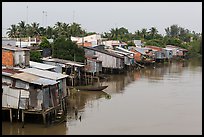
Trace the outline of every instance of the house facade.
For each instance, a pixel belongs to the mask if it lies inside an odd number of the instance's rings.
[[[102,61],[102,68],[107,69],[113,69],[120,70],[124,68],[124,57],[122,57],[116,54],[114,54],[104,50],[100,50],[95,48],[89,47],[84,47],[86,57],[87,56],[94,56],[98,58],[96,59]]]
[[[2,65],[8,67],[15,67],[19,66],[20,67],[24,67],[29,66],[30,57],[30,53],[29,49],[25,48],[21,48],[10,45],[4,45],[6,46],[2,46]]]

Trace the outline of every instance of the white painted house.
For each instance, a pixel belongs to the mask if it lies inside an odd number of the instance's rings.
[[[102,43],[102,39],[100,34],[92,34],[94,35],[90,35],[85,37],[71,37],[71,39],[72,41],[78,43],[76,44],[80,44],[86,42],[91,42],[92,46],[99,45]]]
[[[36,39],[38,38],[33,38],[29,37],[27,38],[17,38],[16,45],[16,46],[21,47],[30,47],[34,44],[40,44],[40,41]]]

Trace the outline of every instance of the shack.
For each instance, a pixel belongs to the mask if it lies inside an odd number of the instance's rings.
[[[184,49],[177,46],[171,45],[166,45],[166,49],[172,50],[173,58],[185,58],[188,51],[187,49]]]
[[[153,53],[151,48],[134,47],[129,47],[129,50],[135,53],[134,56],[135,63],[136,62],[142,64],[150,64],[155,62],[154,58],[153,57]]]
[[[54,80],[58,82],[59,84],[59,90],[61,91],[58,91],[62,94],[62,98],[63,97],[67,96],[66,81],[66,77],[67,79],[68,75],[63,74],[49,71],[37,69],[35,68],[27,68],[25,69],[21,69],[20,71],[26,72],[30,74],[36,75],[44,78]]]
[[[86,57],[86,62],[85,71],[89,73],[92,73],[93,75],[96,74],[97,75],[102,72],[102,61],[95,59],[92,57]]]
[[[108,52],[116,54],[124,58],[124,64],[126,68],[127,68],[134,64],[134,58],[133,54],[121,51],[109,49],[106,49],[107,52],[108,50]]]
[[[163,52],[161,47],[153,46],[146,46],[144,47],[152,49],[154,56],[155,61],[158,62],[162,62],[166,60],[165,53]]]
[[[22,48],[16,47],[13,45],[3,45],[2,48],[2,65],[8,67],[23,67],[21,68],[25,67],[28,67],[29,65],[30,57],[30,53],[29,49],[26,48]]]
[[[76,84],[76,82],[77,78],[79,80],[83,78],[82,75],[83,70],[84,72],[84,65],[85,67],[84,63],[77,62],[73,61],[60,59],[56,58],[43,58],[43,63],[50,65],[56,66],[57,67],[53,70],[58,73],[62,73],[68,75],[68,77],[67,81],[68,81],[72,80],[70,81],[72,82],[67,82],[67,86],[69,86],[69,83],[71,83],[72,86]]]
[[[162,48],[162,51],[167,59],[169,60],[173,58],[173,53],[172,49],[166,48]]]
[[[102,61],[102,73],[110,73],[108,72],[114,73],[112,72],[118,73],[122,72],[124,67],[124,57],[122,57],[116,54],[112,53],[109,52],[104,50],[100,50],[96,48],[90,47],[83,47],[85,51],[85,56],[94,56],[98,58],[96,59]]]
[[[64,99],[63,101],[63,92],[61,92],[60,88],[60,84],[58,81],[45,78],[32,74],[18,70],[10,69],[7,68],[2,70],[2,88],[3,92],[2,97],[2,110],[10,110],[10,120],[12,123],[12,111],[18,111],[18,115],[17,116],[19,120],[19,115],[20,111],[22,115],[21,117],[24,124],[24,118],[25,114],[41,114],[43,117],[43,121],[45,125],[47,121],[46,117],[51,115],[52,113],[56,118],[56,115],[59,110],[62,111],[66,111]]]

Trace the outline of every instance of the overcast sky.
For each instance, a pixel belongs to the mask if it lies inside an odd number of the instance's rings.
[[[202,32],[202,2],[2,2],[2,35],[5,36],[6,29],[9,28],[12,24],[16,24],[22,21],[30,24],[34,22],[40,23],[40,26],[48,26],[48,25],[53,27],[56,22],[61,22],[70,23],[75,22],[81,24],[81,27],[89,32],[92,31],[99,33],[108,32],[111,28],[120,27],[124,27],[133,33],[137,30],[141,30],[143,28],[149,29],[152,27],[156,27],[161,35],[166,33],[164,29],[174,24],[176,24],[181,27],[197,32]]]

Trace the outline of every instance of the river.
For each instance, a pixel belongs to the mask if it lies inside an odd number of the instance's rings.
[[[109,85],[103,92],[90,92],[80,91],[70,96],[69,105],[69,109],[66,121],[58,125],[52,126],[46,128],[43,124],[32,123],[26,122],[24,128],[22,128],[22,123],[18,122],[13,122],[12,124],[8,121],[2,121],[2,134],[5,135],[201,135],[202,133],[202,62],[198,59],[194,60],[161,64],[139,70],[129,71],[124,74],[112,75],[106,80],[101,81],[101,85]],[[78,108],[78,116],[75,118],[73,106]]]

